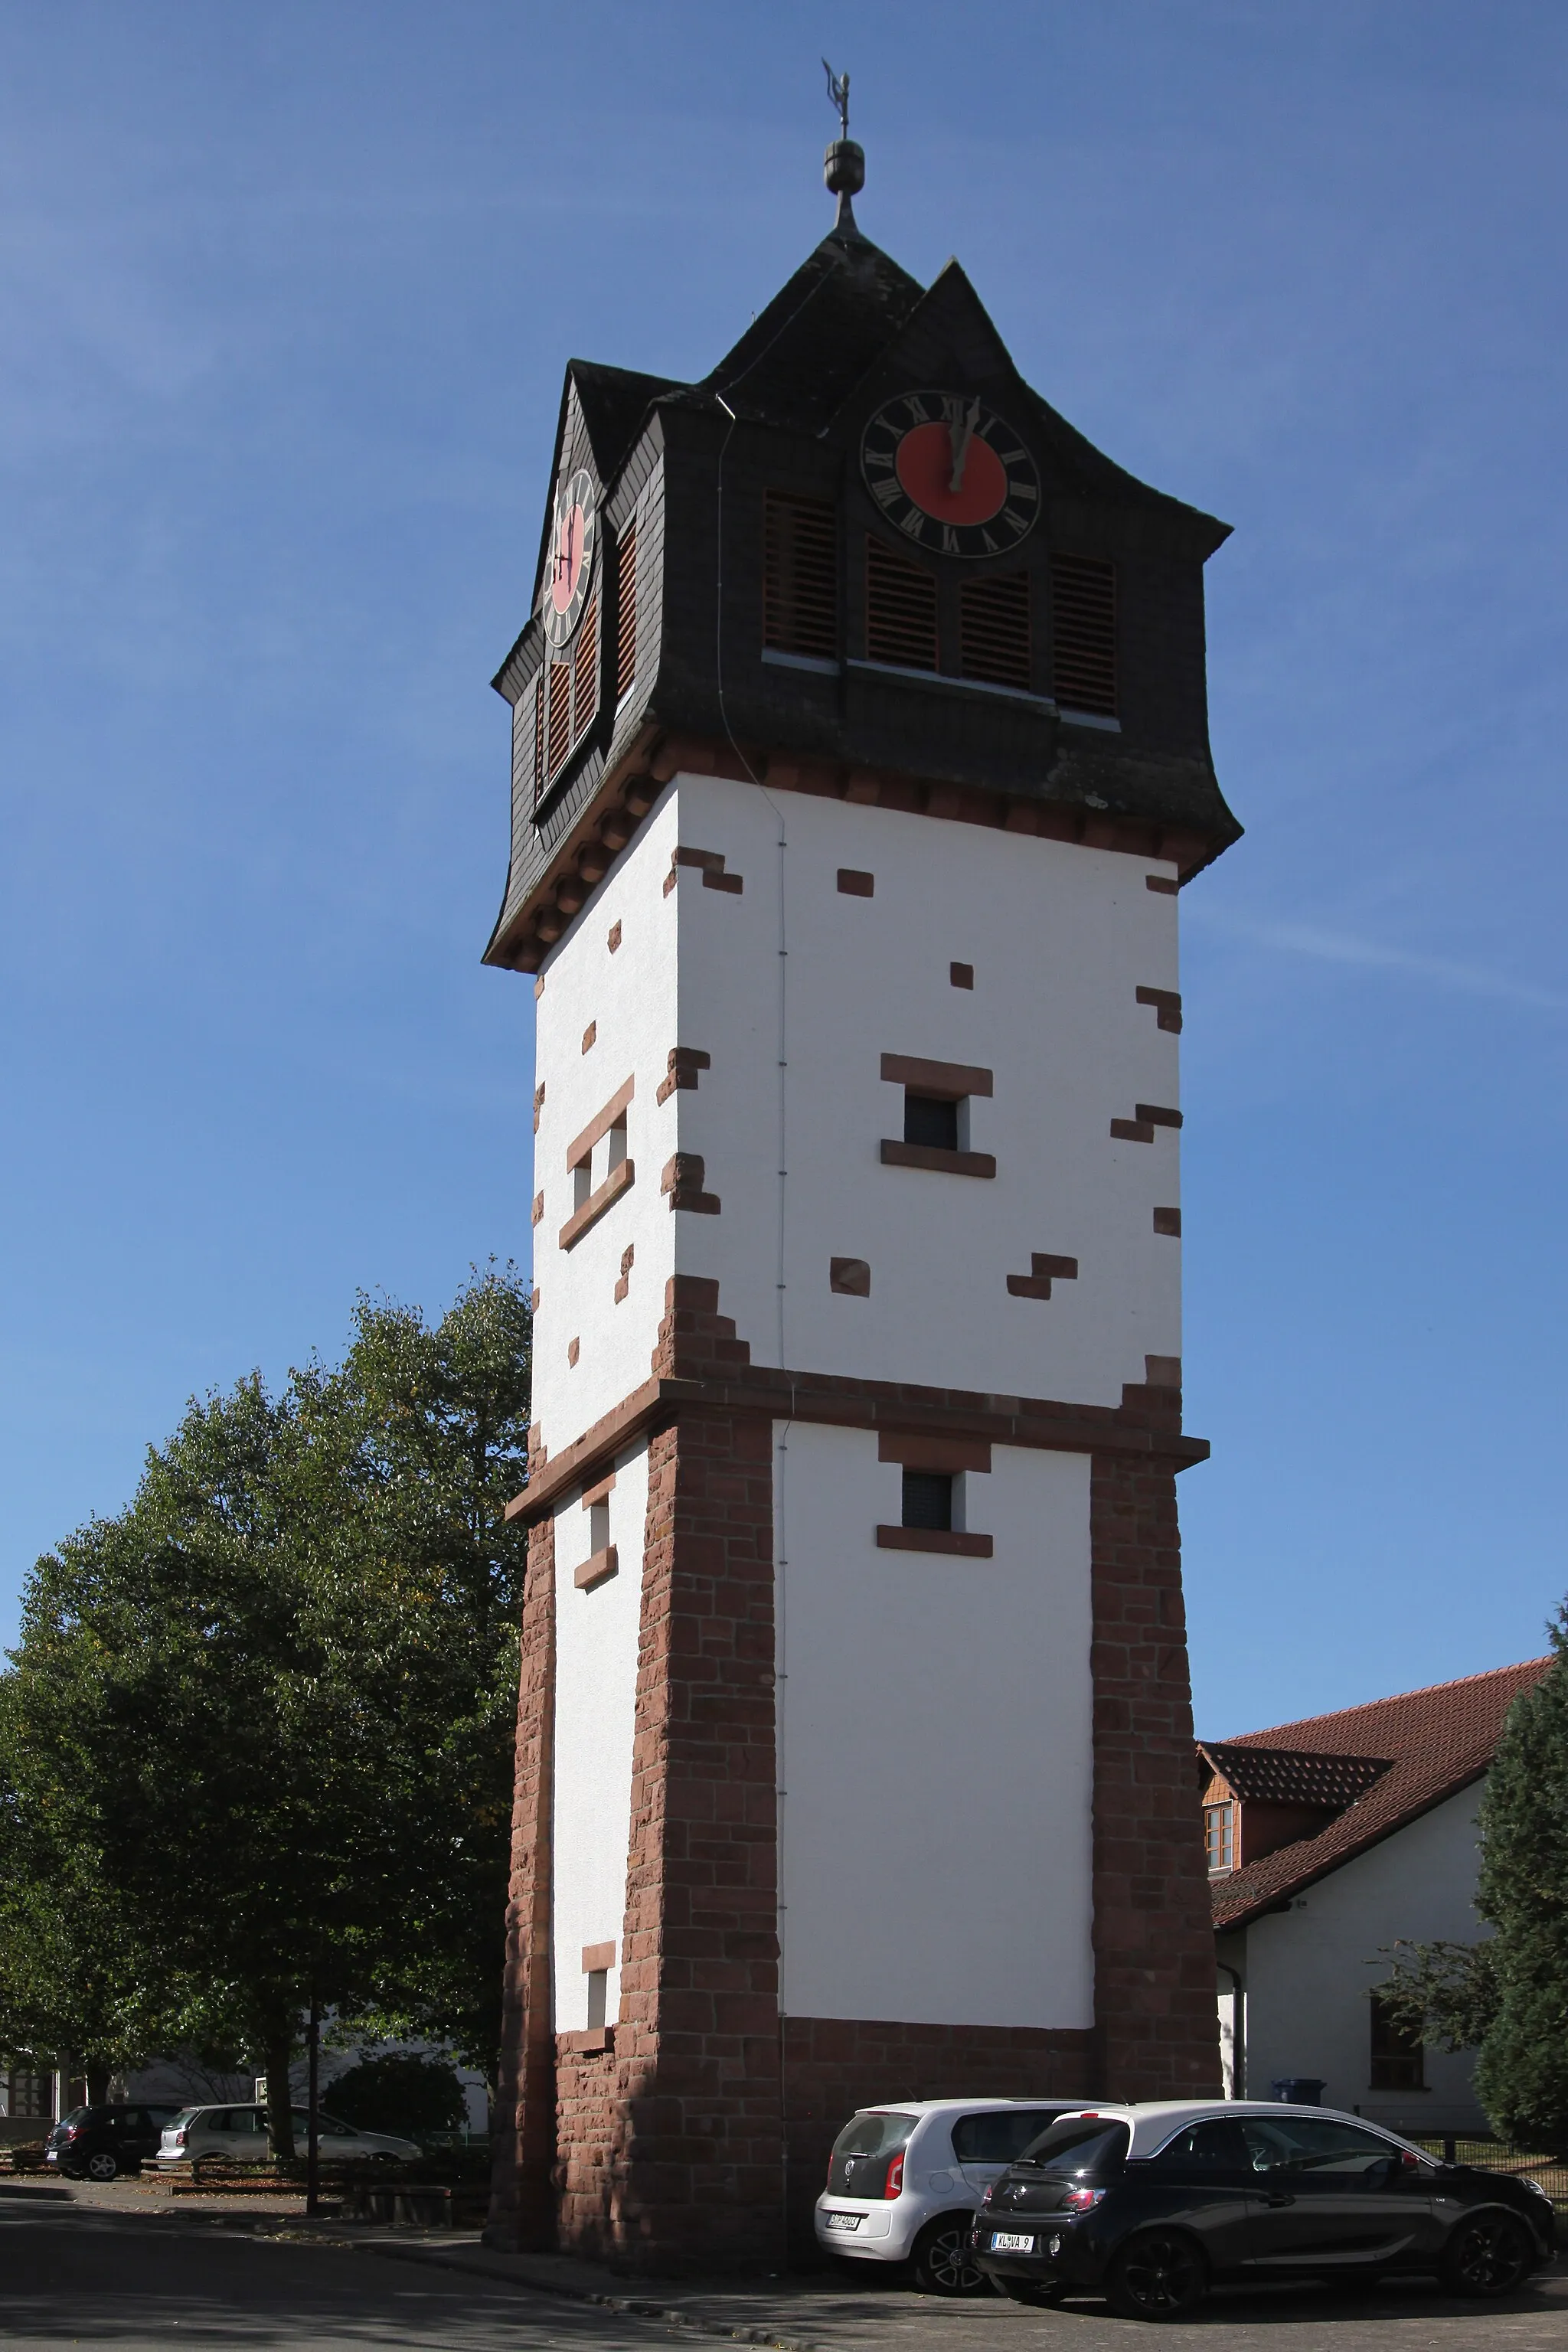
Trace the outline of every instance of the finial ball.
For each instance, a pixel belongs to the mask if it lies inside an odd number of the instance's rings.
[[[825,152],[824,174],[826,188],[831,194],[853,196],[864,188],[866,175],[864,150],[858,142],[844,138],[831,143]]]

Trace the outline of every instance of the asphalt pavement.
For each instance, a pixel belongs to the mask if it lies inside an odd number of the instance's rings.
[[[1153,2330],[1115,2319],[1094,2300],[1039,2313],[996,2300],[946,2304],[873,2275],[668,2286],[499,2255],[451,2232],[416,2236],[278,2221],[258,2224],[239,2214],[134,2211],[79,2190],[68,2201],[0,2195],[0,2338],[7,2347],[113,2347],[116,2352],[169,2352],[181,2345],[247,2352],[310,2346],[313,2352],[492,2352],[572,2347],[572,2352],[638,2352],[644,2347],[743,2341],[811,2352],[1131,2352],[1142,2343],[1205,2352],[1568,2352],[1568,2279],[1560,2269],[1500,2305],[1455,2303],[1423,2284],[1343,2294],[1312,2286],[1216,2294],[1194,2323]],[[638,2306],[620,2310],[587,2293]]]

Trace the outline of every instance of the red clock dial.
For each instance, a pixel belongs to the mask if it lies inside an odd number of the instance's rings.
[[[862,472],[870,494],[888,520],[918,544],[934,552],[973,559],[1005,554],[1026,535],[1039,514],[1040,486],[1033,458],[1012,427],[972,395],[923,392],[901,395],[878,410],[864,428],[861,451]]]
[[[557,646],[565,643],[574,631],[582,614],[592,573],[596,540],[596,508],[593,478],[584,468],[578,468],[560,488],[555,504],[553,527],[541,596],[542,614],[546,635]]]

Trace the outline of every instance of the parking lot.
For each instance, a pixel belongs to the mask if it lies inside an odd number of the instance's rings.
[[[131,2352],[167,2352],[171,2345],[262,2347],[309,2345],[321,2352],[378,2352],[381,2347],[441,2347],[462,2352],[563,2346],[576,2352],[629,2352],[641,2346],[741,2340],[847,2352],[906,2352],[906,2347],[1096,2352],[1144,2339],[1183,2347],[1223,2343],[1228,2352],[1276,2345],[1331,2347],[1339,2352],[1560,2352],[1568,2339],[1568,2278],[1559,2270],[1502,2305],[1458,2305],[1420,2285],[1344,2294],[1310,2287],[1216,2296],[1196,2323],[1152,2331],[1112,2318],[1098,2302],[1038,2313],[997,2301],[942,2304],[876,2281],[804,2278],[741,2288],[663,2287],[600,2279],[602,2289],[644,2305],[637,2314],[550,2293],[537,2282],[550,2272],[489,2253],[470,2241],[366,2234],[356,2243],[341,2224],[310,2237],[300,2223],[276,2222],[260,2232],[246,2216],[154,2214],[90,2189],[61,2201],[0,2196],[0,2327],[12,2347],[112,2346]]]

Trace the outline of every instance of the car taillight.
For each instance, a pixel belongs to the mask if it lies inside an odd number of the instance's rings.
[[[79,2136],[79,2126],[73,2125],[65,2125],[60,2127],[60,2137],[66,2140],[72,2140]]]
[[[1084,2211],[1091,2210],[1099,2204],[1107,2193],[1104,2189],[1076,2188],[1067,2191],[1062,2200],[1064,2209],[1072,2211]]]
[[[904,2165],[904,2153],[901,2149],[890,2161],[886,2179],[884,2196],[890,2199],[901,2194],[903,2183]]]

